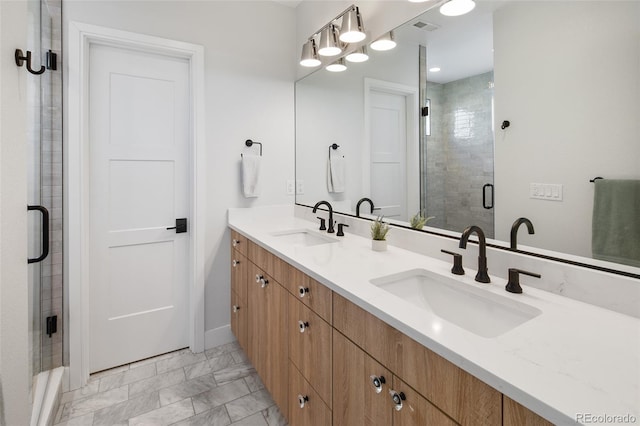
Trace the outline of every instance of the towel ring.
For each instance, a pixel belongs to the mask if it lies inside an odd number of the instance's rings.
[[[262,156],[262,143],[253,141],[250,139],[248,139],[245,141],[245,145],[248,147],[250,147],[254,144],[256,144],[260,146],[260,148],[259,155]],[[242,157],[242,154],[241,155]]]
[[[329,146],[328,153],[330,159],[331,157],[331,149],[336,150],[339,148],[339,145],[335,143],[333,143],[333,144]]]
[[[596,178],[590,180],[589,182],[594,183],[596,180],[603,179],[605,178],[599,176],[598,177],[594,177]]]

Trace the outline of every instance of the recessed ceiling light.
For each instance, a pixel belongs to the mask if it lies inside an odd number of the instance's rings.
[[[429,72],[438,72],[442,69],[438,67],[433,67],[429,69]]]
[[[439,10],[442,15],[449,16],[459,16],[467,13],[474,9],[476,5],[473,0],[450,0],[442,5]]]

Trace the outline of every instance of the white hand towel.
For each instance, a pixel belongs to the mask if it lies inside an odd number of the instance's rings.
[[[242,157],[242,168],[243,190],[244,196],[248,198],[253,197],[258,197],[260,194],[260,183],[259,179],[261,160],[261,156],[244,154]]]
[[[329,188],[329,192],[340,193],[345,192],[345,170],[346,164],[343,156],[337,155],[332,155],[329,161],[330,179],[331,184]]]
[[[327,175],[326,173],[327,181],[327,188],[329,193],[333,193],[334,191],[331,174],[331,158],[327,159]]]

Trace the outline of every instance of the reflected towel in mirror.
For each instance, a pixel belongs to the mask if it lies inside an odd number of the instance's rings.
[[[594,258],[609,261],[640,267],[640,180],[596,179],[595,183],[592,229],[592,250]]]
[[[346,166],[345,161],[343,156],[336,155],[332,155],[329,159],[327,165],[327,179],[328,191],[331,193],[341,193],[345,191],[345,170]]]
[[[260,196],[260,183],[259,179],[261,162],[261,156],[244,154],[242,157],[242,180],[244,196],[248,198]]]

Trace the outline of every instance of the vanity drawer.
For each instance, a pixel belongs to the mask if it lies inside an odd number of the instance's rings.
[[[231,291],[231,329],[238,341],[241,347],[246,351],[248,351],[248,307],[246,299],[242,300],[235,291]]]
[[[234,230],[231,230],[231,244],[232,248],[238,251],[242,254],[246,256],[248,252],[248,239],[244,236]]]
[[[319,315],[330,324],[332,324],[332,291],[325,286],[292,266],[287,265],[287,277],[285,280],[285,287],[299,300]]]
[[[291,361],[305,378],[317,392],[324,402],[330,407],[332,403],[332,327],[302,303],[294,295],[289,295],[289,357]]]
[[[249,240],[248,245],[248,258],[257,266],[277,281],[281,283],[285,282],[286,278],[286,271],[289,266],[287,263],[255,243]]]
[[[297,369],[293,363],[289,363],[289,390],[288,394],[289,412],[288,420],[290,425],[319,426],[331,426],[332,422],[332,413],[312,387],[304,378]],[[327,373],[332,374],[329,370]]]

